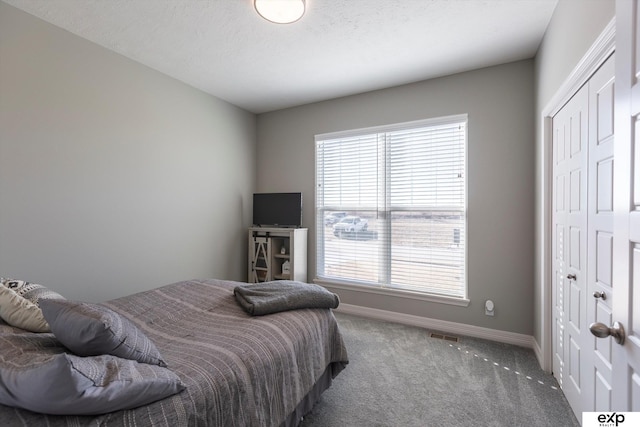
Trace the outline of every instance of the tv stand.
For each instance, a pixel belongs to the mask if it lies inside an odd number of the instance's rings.
[[[286,280],[307,281],[307,228],[284,228],[259,226],[261,227],[249,227],[248,283],[254,283],[277,280]],[[288,260],[288,272],[282,268]]]

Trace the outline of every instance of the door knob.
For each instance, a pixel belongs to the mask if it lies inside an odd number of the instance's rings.
[[[577,278],[578,277],[574,274],[568,274],[567,277],[568,280],[576,280]]]
[[[617,344],[624,344],[625,338],[625,332],[623,326],[618,322],[614,322],[613,326],[609,327],[601,323],[593,323],[588,327],[593,335],[599,338],[605,338],[609,336],[613,336]]]
[[[606,299],[606,293],[604,292],[596,291],[593,293],[593,297],[597,299],[607,300]]]

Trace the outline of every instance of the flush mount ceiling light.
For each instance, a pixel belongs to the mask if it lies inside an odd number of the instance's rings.
[[[254,0],[254,6],[259,15],[271,22],[282,24],[292,23],[300,19],[303,15],[305,11],[305,0]]]

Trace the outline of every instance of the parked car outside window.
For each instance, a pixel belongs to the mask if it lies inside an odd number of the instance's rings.
[[[357,216],[346,216],[335,224],[333,228],[334,235],[339,237],[343,233],[351,233],[363,231],[366,231],[368,227],[368,220],[361,218]]]
[[[331,212],[327,214],[326,213],[324,221],[326,226],[331,225],[332,225],[338,222],[347,215],[346,212]]]

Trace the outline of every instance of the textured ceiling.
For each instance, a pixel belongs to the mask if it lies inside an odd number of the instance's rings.
[[[288,25],[273,24],[261,18],[253,9],[251,0],[1,0],[46,21],[252,112],[259,113],[422,80],[474,69],[534,57],[558,0],[307,0],[307,12],[299,22]]]

